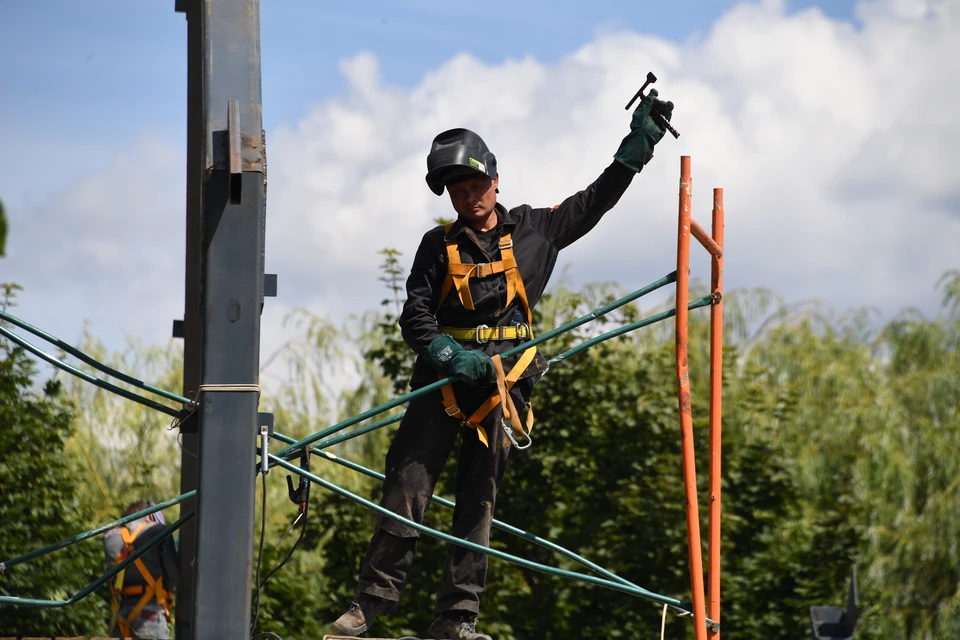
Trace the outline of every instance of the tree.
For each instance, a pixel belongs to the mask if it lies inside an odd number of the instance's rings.
[[[75,429],[72,412],[57,380],[49,380],[37,391],[36,371],[32,361],[21,348],[12,346],[5,340],[0,342],[0,452],[0,520],[3,524],[3,534],[0,538],[0,558],[9,559],[72,536],[88,528],[92,514],[77,497],[77,479],[83,473],[73,459],[62,454]],[[64,549],[0,573],[0,590],[3,594],[42,599],[65,599],[101,575],[104,569],[102,551],[95,540]],[[45,636],[71,636],[79,634],[101,634],[105,631],[109,610],[103,597],[93,595],[71,607],[54,609],[0,606],[0,629],[4,635]],[[2,309],[10,305],[13,285],[6,285]]]

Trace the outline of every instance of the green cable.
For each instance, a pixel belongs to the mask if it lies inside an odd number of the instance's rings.
[[[184,404],[189,403],[190,399],[154,386],[107,366],[54,336],[45,332],[6,312],[0,311],[0,319],[8,322],[27,331],[64,351],[96,369],[110,376],[121,380],[131,385],[161,396],[167,399]]]
[[[675,271],[653,283],[546,333],[502,353],[500,357],[508,357],[526,350],[602,316],[664,286],[676,281]],[[451,378],[446,378],[399,397],[373,408],[290,445],[277,453],[278,458],[286,456],[294,450],[302,448],[335,433],[437,389],[451,382]]]
[[[74,604],[81,600],[114,577],[147,552],[181,527],[184,523],[195,515],[196,511],[194,510],[182,516],[177,521],[166,527],[157,535],[151,538],[144,546],[137,550],[86,587],[66,600],[56,600],[23,598],[15,596],[0,596],[0,604],[6,604],[47,608],[59,608]]]
[[[495,549],[483,546],[464,540],[410,520],[315,475],[270,453],[269,458],[282,467],[321,486],[330,491],[355,502],[379,514],[390,518],[416,530],[446,542],[517,564],[523,567],[551,575],[573,579],[633,595],[670,606],[685,613],[689,613],[690,604],[670,597],[655,593],[639,587],[545,565],[535,562]],[[708,619],[711,628],[720,628],[717,623]]]
[[[12,567],[52,552],[72,545],[143,517],[170,507],[195,497],[197,490],[193,490],[177,497],[155,505],[122,518],[95,528],[41,549],[17,557],[0,563],[0,573]]]
[[[552,366],[597,344],[635,330],[675,316],[677,310],[671,309],[623,326],[590,339],[564,352],[548,361],[548,365]],[[314,449],[322,449],[351,439],[397,422],[404,417],[402,413],[387,419],[374,423],[352,432],[314,444]],[[276,455],[285,459],[291,459],[299,455],[299,449],[304,441],[311,444],[324,435],[329,433],[333,427],[320,432],[303,440],[297,441],[275,432],[275,438],[284,442],[290,442],[289,446],[281,450]],[[714,296],[706,296],[688,304],[688,311],[714,304]],[[530,343],[526,343],[512,350],[523,348],[529,348]],[[351,425],[344,423],[340,423],[338,430]],[[435,383],[419,390],[432,388],[440,383]]]
[[[174,417],[181,416],[181,411],[161,404],[152,400],[133,393],[122,388],[100,379],[67,364],[48,354],[0,325],[0,334],[50,364],[58,368],[101,388],[148,407]]]
[[[494,518],[492,522],[493,526],[506,532],[559,554],[582,565],[607,578],[628,586],[639,588],[641,587],[579,555],[574,552],[541,537]],[[321,449],[315,447],[311,452],[339,465],[380,481],[386,480],[384,474],[380,473]],[[455,503],[439,496],[435,495],[430,500],[450,509],[455,508]],[[293,438],[274,433],[274,438],[285,442],[296,442]],[[677,612],[684,612],[679,608],[672,608]]]

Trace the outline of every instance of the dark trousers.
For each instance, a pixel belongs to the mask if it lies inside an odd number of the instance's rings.
[[[509,452],[500,426],[501,412],[499,404],[481,424],[494,445],[493,449],[483,445],[474,429],[462,427],[458,420],[446,415],[439,390],[412,401],[395,435],[387,455],[381,506],[418,524],[422,522],[437,482],[459,433],[464,438],[458,460],[456,483],[456,506],[453,516],[452,535],[483,546],[488,546],[496,496],[502,481]],[[400,599],[413,563],[419,532],[390,518],[378,516],[376,528],[361,568],[358,594],[369,594],[393,601]],[[436,611],[463,610],[478,614],[480,597],[486,581],[487,555],[451,543],[435,606]],[[458,403],[467,415],[491,394],[492,389],[478,390],[455,385]],[[523,407],[533,385],[521,379],[511,393],[518,408]]]

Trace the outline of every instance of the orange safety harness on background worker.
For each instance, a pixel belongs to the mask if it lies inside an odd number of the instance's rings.
[[[169,620],[169,600],[168,593],[163,587],[163,576],[155,580],[140,558],[136,558],[133,563],[139,571],[146,585],[137,585],[123,586],[126,569],[119,572],[112,587],[112,614],[114,623],[119,629],[124,638],[133,636],[130,625],[137,617],[154,596],[158,604],[163,608]],[[149,523],[143,522],[131,533],[127,527],[123,526],[120,530],[125,546],[117,556],[114,566],[120,563],[133,553],[135,540]],[[119,615],[120,602],[124,596],[132,596],[141,595],[140,599],[131,612],[125,619]]]
[[[452,290],[456,290],[461,303],[465,309],[475,310],[469,284],[472,277],[482,278],[503,273],[506,279],[507,296],[504,308],[508,307],[515,297],[519,299],[524,309],[527,320],[526,325],[488,327],[484,325],[474,328],[441,327],[440,331],[458,340],[474,340],[478,342],[532,338],[532,314],[514,254],[511,233],[505,232],[499,240],[500,260],[488,263],[468,264],[461,261],[457,239],[445,241],[448,261],[447,273],[440,292],[440,305]],[[502,404],[503,419],[511,421],[509,426],[504,422],[505,432],[510,441],[516,445],[513,432],[520,431],[529,441],[533,423],[533,407],[529,407],[525,423],[521,423],[514,403],[510,395],[510,390],[534,359],[537,350],[535,346],[524,351],[509,372],[505,375],[500,356],[496,355],[492,358],[497,374],[497,390],[468,417],[461,410],[456,400],[452,385],[448,383],[441,388],[444,406],[447,414],[461,420],[461,424],[477,430],[480,441],[485,445],[493,448],[487,433],[480,423],[498,404]],[[452,224],[445,226],[445,233],[449,233]]]

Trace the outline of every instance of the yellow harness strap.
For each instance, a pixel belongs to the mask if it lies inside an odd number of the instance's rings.
[[[448,260],[448,270],[442,286],[439,300],[441,305],[454,288],[464,308],[470,310],[475,309],[469,285],[471,276],[482,278],[503,273],[506,279],[507,296],[504,308],[508,307],[515,297],[519,298],[526,314],[528,326],[532,326],[532,314],[514,254],[511,234],[507,232],[502,235],[499,242],[501,260],[489,263],[465,264],[461,261],[457,239],[445,241]],[[492,449],[494,444],[480,423],[499,404],[503,404],[503,417],[510,420],[513,428],[528,436],[533,424],[532,407],[528,412],[525,431],[522,427],[509,391],[532,362],[537,348],[532,346],[523,353],[508,374],[504,375],[502,363],[499,355],[492,357],[497,373],[497,389],[469,418],[460,410],[451,384],[444,385],[441,389],[445,410],[448,415],[460,419],[462,425],[476,429],[481,442]],[[449,233],[452,223],[445,226],[445,233]]]
[[[480,441],[486,446],[494,448],[485,430],[480,424],[485,417],[499,404],[503,403],[503,417],[510,420],[514,429],[528,435],[532,428],[533,420],[532,409],[528,412],[526,430],[521,427],[515,406],[509,392],[525,370],[533,360],[536,352],[536,347],[531,347],[524,352],[508,374],[505,376],[500,356],[496,355],[492,358],[497,374],[497,390],[473,412],[469,418],[462,412],[458,405],[451,384],[444,385],[441,389],[445,409],[447,414],[461,420],[461,424],[477,430]]]
[[[163,576],[155,580],[140,558],[136,558],[134,563],[146,583],[146,587],[139,585],[124,587],[123,582],[125,570],[119,573],[113,589],[114,596],[112,606],[114,618],[124,638],[132,635],[129,625],[134,621],[154,596],[169,618],[169,604],[168,593],[163,587]],[[118,615],[120,595],[136,595],[141,593],[142,596],[125,620]],[[132,533],[125,527],[121,527],[121,534],[128,554],[134,550],[133,545],[135,540],[147,524],[143,522]],[[118,556],[116,564],[122,561],[124,557]]]
[[[503,234],[499,242],[501,260],[489,263],[467,264],[461,262],[457,240],[445,241],[448,260],[448,270],[440,294],[440,304],[444,301],[452,289],[456,289],[458,297],[465,309],[471,310],[475,309],[469,285],[471,277],[483,278],[501,273],[505,274],[507,286],[507,297],[504,307],[508,307],[515,297],[519,297],[526,313],[528,324],[532,324],[532,315],[523,283],[513,251],[512,235],[508,232]],[[444,231],[448,233],[451,225],[447,225]]]

